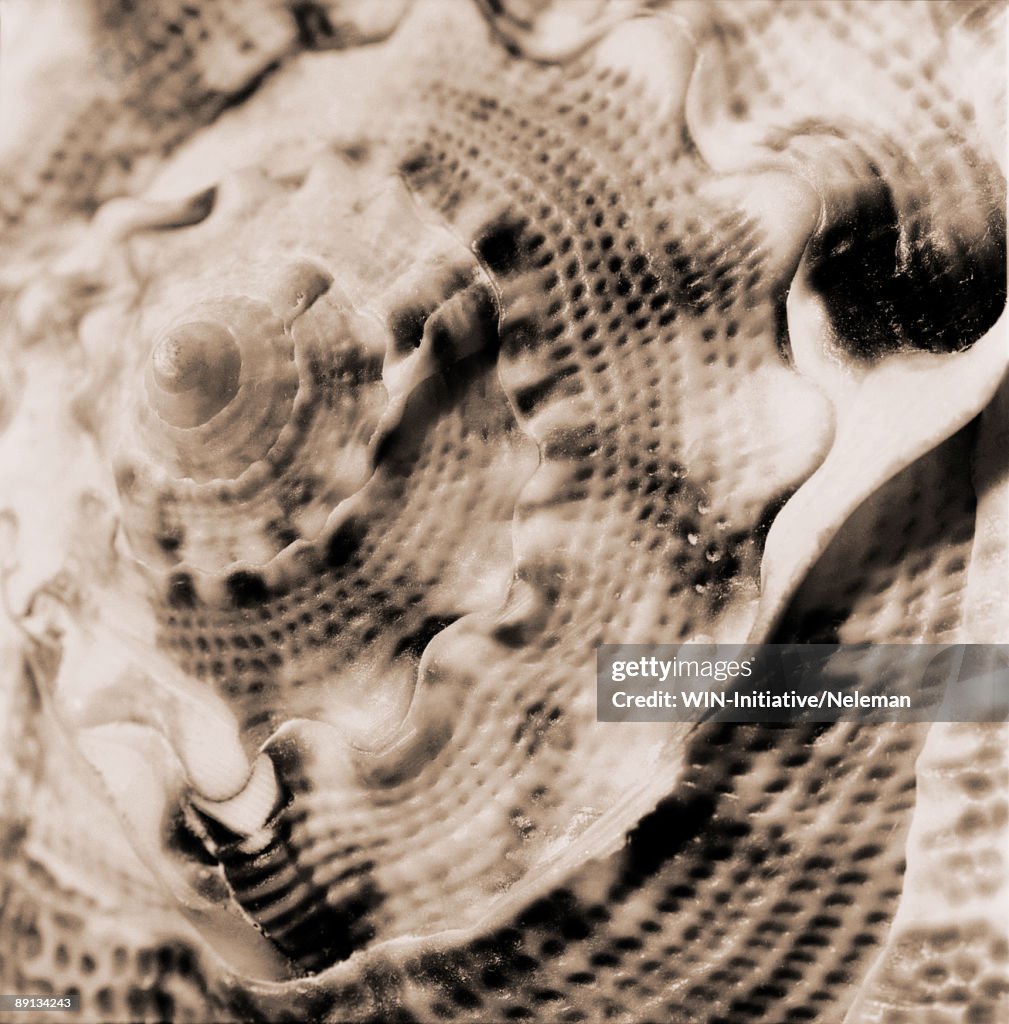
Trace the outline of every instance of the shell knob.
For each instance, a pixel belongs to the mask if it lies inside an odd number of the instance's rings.
[[[152,353],[150,399],[159,418],[175,427],[190,428],[206,423],[232,401],[238,391],[242,362],[240,349],[231,332],[221,324],[208,321],[195,321],[173,328],[159,342]]]

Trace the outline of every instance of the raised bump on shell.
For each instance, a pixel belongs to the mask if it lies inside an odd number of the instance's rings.
[[[176,427],[189,428],[205,423],[227,405],[237,395],[241,366],[241,352],[230,331],[218,323],[197,321],[185,324],[166,333],[154,349],[151,365],[153,386],[150,390],[152,404],[161,419]]]

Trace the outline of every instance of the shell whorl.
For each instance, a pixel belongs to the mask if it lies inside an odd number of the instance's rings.
[[[175,427],[190,428],[202,425],[218,413],[236,397],[242,365],[241,352],[230,330],[221,324],[210,321],[192,321],[169,332],[157,343],[151,358],[148,394],[151,406],[161,420]]]
[[[202,311],[165,332],[154,344],[138,406],[138,430],[146,451],[176,477],[202,483],[237,480],[284,442],[283,429],[290,416],[300,384],[292,341],[279,318],[264,304],[236,296]]]
[[[286,575],[276,556],[300,542],[321,542],[336,506],[359,490],[373,472],[375,448],[398,419],[409,394],[442,363],[458,359],[482,345],[494,315],[492,299],[472,253],[451,234],[421,218],[401,182],[384,172],[350,208],[332,207],[332,195],[358,196],[361,188],[353,161],[324,155],[310,175],[294,188],[245,174],[223,187],[208,218],[141,252],[146,265],[168,267],[153,298],[145,298],[140,337],[133,342],[144,358],[126,385],[128,413],[112,442],[126,534],[135,557],[151,568],[196,574],[212,592],[231,572],[270,565],[273,577]],[[325,208],[328,229],[310,254],[265,259],[260,238],[245,243],[241,232],[275,225],[283,245],[294,224],[317,216]],[[215,245],[228,245],[231,258],[210,262],[205,254]],[[197,280],[203,297],[185,301]]]
[[[97,695],[79,729],[137,738],[137,771],[103,774],[132,839],[186,908],[195,893],[275,956],[243,968],[201,921],[201,950],[221,954],[236,1018],[333,1020],[436,1019],[840,1019],[858,993],[872,1002],[876,954],[889,941],[896,973],[924,963],[907,928],[903,860],[913,846],[919,726],[598,723],[594,646],[729,642],[946,643],[964,630],[986,537],[997,462],[985,405],[1004,366],[989,320],[1004,306],[1004,185],[974,129],[927,5],[756,4],[624,4],[575,18],[567,35],[515,4],[428,2],[400,35],[347,67],[334,109],[319,111],[315,71],[298,87],[312,139],[363,107],[355,79],[370,79],[394,115],[362,144],[310,155],[276,144],[277,161],[143,233],[117,234],[142,285],[134,305],[86,321],[110,368],[92,394],[126,396],[91,418],[116,479],[127,546],[103,531],[101,574],[71,565],[76,626],[60,630],[35,610],[34,634],[66,636],[44,649],[62,709]],[[967,752],[954,757],[975,824],[997,814],[975,798],[986,783]],[[401,65],[408,84],[396,101],[376,68]],[[62,492],[33,485],[40,517]],[[69,834],[58,813],[40,814],[52,834]],[[90,520],[70,549],[96,545]],[[234,143],[227,117],[215,142]]]
[[[117,473],[127,533],[136,556],[152,564],[173,564],[185,544],[188,559],[208,570],[240,553],[253,560],[275,553],[262,544],[242,546],[242,537],[260,526],[268,487],[283,466],[296,462],[303,435],[291,422],[300,397],[304,406],[308,371],[298,365],[294,342],[283,322],[266,303],[236,296],[197,309],[157,337],[134,395],[133,432],[128,435]],[[220,548],[220,533],[233,539],[223,552]]]

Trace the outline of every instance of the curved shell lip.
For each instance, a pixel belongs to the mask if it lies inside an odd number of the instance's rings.
[[[579,834],[576,842],[570,843],[543,858],[542,862],[526,872],[512,888],[494,895],[462,925],[454,927],[436,927],[390,936],[356,949],[345,959],[330,964],[315,973],[290,979],[247,978],[245,983],[264,995],[286,996],[293,985],[315,984],[326,985],[351,977],[365,964],[386,959],[401,960],[436,946],[442,948],[463,944],[504,925],[514,916],[516,906],[525,906],[552,890],[580,863],[612,854],[623,845],[625,834],[625,819],[637,820],[653,809],[657,803],[655,777],[643,781],[621,806],[602,813]],[[292,719],[280,726],[259,746],[263,753],[306,719]],[[680,768],[678,763],[671,765],[670,774],[676,774]]]
[[[174,862],[143,844],[137,845],[128,820],[108,787],[99,766],[86,751],[87,740],[101,742],[101,724],[136,726],[135,722],[88,723],[75,717],[75,710],[58,691],[58,682],[63,666],[73,660],[66,657],[70,635],[82,636],[78,621],[81,614],[80,598],[71,579],[60,573],[35,591],[24,613],[16,618],[28,644],[24,650],[27,673],[44,729],[52,730],[52,737],[60,740],[61,756],[68,759],[78,781],[112,811],[139,860],[164,895],[172,896],[175,907],[187,922],[203,936],[217,939],[208,945],[216,961],[228,971],[245,973],[256,968],[267,984],[285,985],[290,967],[276,956],[275,950],[254,928],[236,929],[242,919],[232,905],[214,899],[201,889],[199,872],[187,874],[181,860]],[[175,751],[164,732],[159,732],[167,755]],[[34,613],[42,617],[34,629],[27,627],[26,622]],[[40,599],[50,607],[32,609]]]

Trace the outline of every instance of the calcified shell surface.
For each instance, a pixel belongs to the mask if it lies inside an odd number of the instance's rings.
[[[990,1022],[1009,1014],[1006,729],[995,724],[739,725],[596,722],[595,648],[602,643],[1009,643],[1009,493],[1006,474],[1005,7],[997,3],[408,0],[8,3],[4,11],[0,413],[0,691],[3,697],[0,992],[81,996],[83,1020],[875,1022]]]

